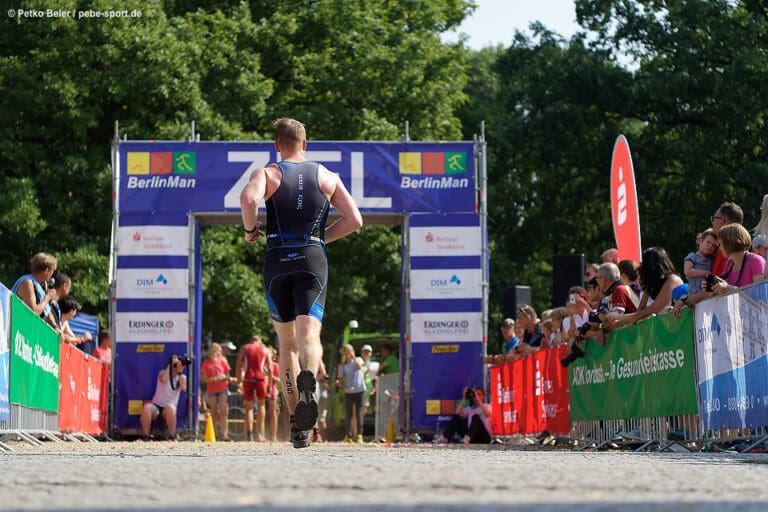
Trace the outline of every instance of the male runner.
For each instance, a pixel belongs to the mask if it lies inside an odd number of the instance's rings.
[[[250,338],[248,343],[242,346],[238,353],[236,361],[236,376],[238,380],[238,385],[242,386],[243,391],[245,415],[245,433],[247,441],[265,442],[264,432],[265,428],[265,402],[267,394],[267,380],[271,372],[271,365],[267,366],[266,361],[267,356],[261,336],[255,335]],[[256,435],[255,440],[253,427],[254,421],[254,399],[257,403],[258,409]]]
[[[246,241],[255,243],[261,235],[257,218],[259,201],[265,199],[267,212],[266,247],[263,277],[271,317],[280,343],[279,364],[291,422],[291,438],[295,448],[308,447],[318,413],[318,406],[314,395],[316,383],[315,376],[322,357],[320,335],[326,295],[327,263],[324,246],[353,232],[362,226],[362,218],[356,204],[339,177],[320,164],[306,160],[306,133],[304,125],[294,119],[282,118],[274,122],[276,150],[280,153],[281,161],[254,171],[240,196],[243,225]],[[339,219],[326,228],[329,205],[336,209]]]

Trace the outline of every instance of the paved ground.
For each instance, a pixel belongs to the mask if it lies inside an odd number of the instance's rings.
[[[407,510],[432,511],[596,511],[690,511],[767,510],[768,455],[690,454],[579,453],[559,451],[521,451],[502,446],[479,449],[471,447],[394,446],[326,444],[295,451],[289,445],[180,443],[148,443],[52,444],[38,448],[14,443],[15,452],[0,455],[0,510],[144,510],[203,511],[262,510],[280,512],[300,510],[347,512],[368,511],[398,512]]]

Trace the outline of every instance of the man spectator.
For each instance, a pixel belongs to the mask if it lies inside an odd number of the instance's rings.
[[[70,343],[80,348],[81,344],[92,340],[92,336],[88,331],[81,335],[75,335],[68,323],[74,317],[81,308],[79,303],[70,294],[65,297],[57,301],[61,316],[60,338],[62,342]]]
[[[111,334],[109,330],[100,330],[98,337],[98,347],[94,349],[93,356],[103,361],[108,364],[111,364],[112,360],[111,338]]]
[[[590,299],[588,291],[584,288],[579,286],[574,286],[569,289],[569,300],[565,307],[566,315],[562,322],[562,326],[563,340],[569,343],[575,340],[579,328],[588,321],[589,313],[593,310],[590,304]],[[595,282],[594,288],[598,287]]]
[[[271,365],[265,365],[267,356],[264,344],[259,335],[253,335],[247,344],[242,347],[238,353],[235,372],[238,383],[242,387],[243,391],[245,414],[245,432],[247,440],[254,441],[253,425],[254,421],[253,405],[255,399],[258,407],[257,422],[257,432],[256,441],[264,442],[266,404],[267,388],[267,380],[271,374]]]
[[[220,344],[222,350],[222,354],[226,359],[230,356],[232,352],[237,350],[236,345],[232,341],[228,340],[223,340]]]
[[[613,263],[604,263],[599,267],[597,279],[599,288],[603,295],[598,310],[598,314],[601,321],[596,330],[596,336],[598,343],[604,344],[604,333],[619,327],[618,325],[612,325],[613,323],[607,315],[611,313],[616,314],[624,314],[633,313],[638,310],[632,299],[632,293],[628,286],[621,281],[619,267]]]
[[[742,208],[732,202],[724,202],[711,218],[712,227],[716,235],[722,227],[731,224],[743,224],[744,217]],[[716,276],[720,276],[725,272],[728,259],[723,255],[721,251],[717,251],[712,266],[712,273]]]
[[[178,356],[173,355],[162,370],[158,373],[155,392],[152,400],[144,405],[140,419],[143,441],[151,441],[150,433],[151,423],[161,414],[165,422],[170,440],[175,440],[177,409],[180,392],[187,390],[187,380],[183,372],[184,366]]]
[[[399,359],[397,355],[393,353],[392,346],[388,343],[383,343],[380,349],[381,361],[379,366],[378,375],[384,375],[396,373],[399,373]]]
[[[11,290],[36,314],[48,322],[52,327],[56,328],[56,322],[53,316],[51,302],[57,299],[57,292],[53,289],[48,289],[48,283],[55,273],[57,266],[57,259],[50,254],[41,252],[34,255],[30,261],[31,273],[23,275],[17,279]]]
[[[452,442],[455,436],[466,444],[491,444],[491,408],[489,404],[484,403],[484,393],[481,387],[474,388],[465,388],[456,412],[452,417],[442,434],[442,439],[439,435],[436,442]]]
[[[493,364],[502,363],[516,357],[515,350],[518,345],[520,340],[515,331],[515,321],[511,318],[507,318],[503,320],[501,327],[502,341],[502,354],[488,356],[484,359],[486,364]]]
[[[541,347],[543,338],[541,326],[541,323],[534,308],[529,305],[524,305],[519,308],[517,320],[518,325],[522,325],[525,333],[523,339],[519,341],[518,347],[514,350],[518,353],[525,355],[538,351]]]
[[[602,253],[601,258],[601,263],[608,263],[619,264],[619,256],[617,248],[610,248]]]
[[[68,275],[57,272],[54,275],[49,284],[52,284],[51,288],[56,291],[57,297],[55,300],[50,303],[51,307],[51,311],[57,328],[61,329],[61,311],[58,302],[60,301],[69,295],[71,288],[71,280]]]
[[[595,263],[591,263],[585,267],[584,278],[585,283],[590,281],[595,278],[596,278],[599,265]]]

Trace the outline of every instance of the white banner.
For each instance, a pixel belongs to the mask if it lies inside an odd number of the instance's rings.
[[[464,227],[446,226],[444,227],[414,227],[410,229],[410,256],[478,256],[482,254],[481,231],[480,227]]]
[[[175,298],[189,298],[188,269],[118,269],[116,273],[116,296],[121,299],[129,298],[146,299],[160,298],[164,299]]]
[[[482,312],[442,312],[440,313],[411,313],[411,342],[416,343],[426,342],[433,343],[477,342],[482,341]]]
[[[482,294],[481,283],[482,269],[448,269],[410,270],[410,299],[450,299],[481,298]]]
[[[154,256],[187,256],[189,252],[189,228],[185,226],[127,226],[118,228],[118,255],[122,256],[129,255]]]
[[[142,343],[165,342],[187,342],[189,338],[188,329],[188,313],[131,313],[116,313],[116,328],[113,338],[119,342]]]

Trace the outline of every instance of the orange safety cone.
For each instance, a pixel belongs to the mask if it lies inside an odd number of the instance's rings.
[[[216,442],[216,437],[212,417],[209,413],[207,416],[204,437],[204,442]]]

